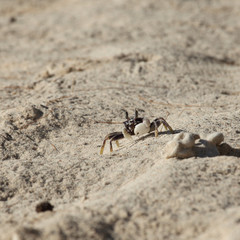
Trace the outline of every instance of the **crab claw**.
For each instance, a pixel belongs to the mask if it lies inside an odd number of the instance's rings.
[[[150,123],[149,119],[145,118],[144,118],[142,123],[139,124],[135,127],[134,132],[135,135],[140,135],[138,136],[148,133],[150,130]]]

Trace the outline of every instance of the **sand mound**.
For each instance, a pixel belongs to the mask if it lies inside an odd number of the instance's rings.
[[[67,1],[25,1],[1,1],[0,18],[0,218],[0,239],[6,240],[55,239],[230,239],[239,239],[240,219],[239,156],[240,124],[240,89],[239,85],[240,69],[239,28],[240,4],[238,0],[228,1],[183,1],[179,0],[167,1],[140,0],[90,1],[71,0]],[[236,152],[217,156],[196,155],[187,159],[166,158],[161,154],[166,145],[174,136],[161,128],[157,139],[152,132],[143,136],[120,140],[120,148],[113,143],[113,152],[109,153],[109,141],[105,145],[104,155],[99,154],[104,137],[109,133],[122,131],[126,109],[132,117],[136,107],[139,111],[139,115],[152,121],[158,117],[164,117],[176,133],[191,132],[204,136],[220,131],[224,136],[224,141]],[[36,206],[45,200],[54,207],[51,211],[36,211]]]

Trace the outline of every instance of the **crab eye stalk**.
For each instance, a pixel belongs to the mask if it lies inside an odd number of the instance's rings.
[[[125,112],[125,117],[128,121],[129,120],[129,116],[128,112],[124,109],[121,110]]]
[[[138,118],[138,111],[139,110],[135,109],[135,118]]]

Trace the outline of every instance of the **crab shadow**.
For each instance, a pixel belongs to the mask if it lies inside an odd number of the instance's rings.
[[[232,156],[240,158],[240,149],[235,148],[231,148],[230,152],[227,154],[224,155],[226,156]],[[220,155],[222,155],[221,152]]]
[[[240,157],[240,149],[234,148],[229,145],[230,144],[225,143],[225,142],[221,144],[216,146],[203,139],[200,139],[198,143],[196,143],[194,147],[194,151],[197,157],[203,158],[206,157],[226,156],[229,156]]]
[[[155,133],[154,132],[150,132],[152,133],[149,133],[146,135],[140,137],[135,140],[136,143],[142,141],[143,141],[148,138],[153,137],[155,137]],[[169,131],[162,131],[158,133],[159,136],[164,135],[173,135],[181,132],[184,130],[180,130],[181,129],[177,130],[174,130],[173,133]]]
[[[203,158],[210,157],[223,156],[227,156],[240,157],[240,149],[231,147],[229,144],[225,143],[225,142],[219,145],[218,146],[214,145],[208,141],[203,139],[199,139],[195,144],[193,148],[196,157]],[[155,134],[156,133],[152,132],[148,134],[140,137],[136,139],[132,145],[134,145],[139,142],[151,137],[155,137]],[[181,129],[177,129],[172,133],[168,131],[159,132],[159,136],[164,135],[173,135],[185,131]]]

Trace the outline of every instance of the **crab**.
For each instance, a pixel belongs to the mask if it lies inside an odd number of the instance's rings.
[[[159,136],[158,135],[158,128],[162,123],[166,130],[170,130],[171,133],[175,133],[171,127],[164,118],[161,117],[157,118],[151,122],[148,118],[146,118],[138,117],[138,112],[136,108],[134,117],[129,118],[128,112],[124,110],[126,114],[126,121],[123,122],[124,126],[123,130],[120,132],[112,132],[105,136],[103,143],[101,147],[100,153],[102,156],[104,149],[107,140],[110,140],[110,152],[114,151],[113,150],[112,142],[114,141],[119,148],[119,140],[124,139],[122,138],[132,139],[132,135],[140,136],[147,133],[154,132],[155,132],[155,137]]]

